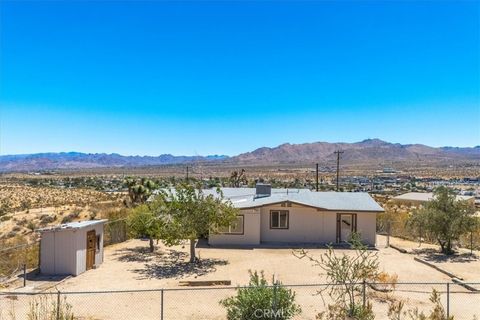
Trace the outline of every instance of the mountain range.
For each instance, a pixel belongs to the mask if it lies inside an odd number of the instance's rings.
[[[391,143],[376,139],[367,139],[356,143],[337,143],[319,142],[299,144],[286,143],[273,148],[265,147],[231,157],[221,155],[199,156],[176,156],[169,154],[164,154],[157,156],[124,156],[117,154],[98,153],[94,154],[74,152],[46,153],[0,156],[0,171],[33,171],[63,169],[77,169],[117,167],[137,167],[182,164],[198,162],[206,163],[227,164],[263,165],[272,164],[306,164],[315,162],[324,164],[335,163],[335,150],[342,150],[342,164],[363,166],[367,165],[371,166],[382,165],[426,163],[437,166],[466,163],[480,165],[480,146],[463,148],[457,147],[443,147],[437,148],[419,144],[407,144]]]

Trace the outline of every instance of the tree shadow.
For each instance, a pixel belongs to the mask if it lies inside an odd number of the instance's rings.
[[[114,255],[118,256],[118,260],[122,262],[148,262],[154,260],[158,256],[164,254],[159,251],[149,252],[149,248],[142,246],[138,246],[133,248],[126,248],[116,251]]]
[[[429,248],[424,248],[422,249],[415,249],[412,251],[416,254],[420,255],[423,259],[431,262],[435,262],[439,263],[443,262],[464,263],[474,262],[479,260],[479,257],[474,254],[472,255],[469,253],[463,252],[465,253],[457,253],[450,255],[446,255],[442,253],[437,250]]]
[[[223,259],[201,259],[194,263],[189,263],[189,255],[188,253],[172,249],[162,249],[162,251],[149,252],[148,248],[140,247],[136,247],[119,250],[118,255],[118,260],[125,262],[140,262],[144,263],[143,267],[130,270],[139,274],[141,280],[156,278],[181,278],[187,276],[202,276],[212,272],[216,271],[218,266],[228,265],[228,261]]]

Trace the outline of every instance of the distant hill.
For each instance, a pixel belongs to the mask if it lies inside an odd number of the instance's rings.
[[[342,150],[342,165],[369,166],[393,165],[398,164],[410,166],[421,163],[436,166],[467,163],[476,165],[480,165],[480,146],[469,148],[447,147],[435,148],[420,144],[405,144],[391,143],[376,139],[368,139],[355,143],[333,143],[321,142],[298,144],[286,143],[272,148],[264,147],[232,157],[222,155],[200,156],[175,156],[168,154],[156,156],[124,156],[117,154],[91,154],[75,152],[61,153],[47,153],[0,156],[0,171],[34,171],[60,169],[77,169],[117,167],[137,167],[179,164],[198,162],[209,162],[219,164],[259,164],[263,165],[274,164],[308,164],[314,163],[335,164],[335,150]]]
[[[157,156],[124,156],[117,154],[111,154],[99,153],[91,154],[75,152],[63,152],[59,153],[44,153],[0,156],[0,171],[32,171],[62,169],[80,169],[110,167],[132,167],[153,166],[196,162],[215,161],[223,160],[229,157],[223,155],[195,156],[174,156],[170,154],[164,154]]]
[[[342,155],[342,164],[369,165],[379,165],[387,163],[409,163],[426,162],[434,164],[442,164],[454,162],[477,162],[480,166],[480,146],[469,148],[463,148],[449,147],[435,148],[420,144],[406,144],[406,145],[390,143],[377,139],[369,139],[354,143],[333,143],[321,142],[298,144],[294,144],[286,143],[273,148],[264,147],[228,159],[229,162],[244,163],[280,163],[284,164],[295,163],[310,163],[314,162],[327,163],[334,163],[335,159],[334,151],[339,150],[345,151]]]

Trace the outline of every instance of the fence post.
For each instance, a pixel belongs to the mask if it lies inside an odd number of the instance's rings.
[[[364,309],[366,306],[366,280],[364,279],[362,283],[362,297],[363,301],[362,303]]]
[[[447,315],[447,319],[449,318],[450,314],[450,284],[451,283],[447,282],[447,312],[446,310]]]
[[[164,318],[163,313],[164,315],[164,290],[162,287],[161,292],[161,308],[160,319],[163,320]]]
[[[61,301],[60,292],[58,289],[57,294],[57,298],[56,319],[59,320],[60,320],[60,305]]]
[[[277,282],[274,282],[273,285],[274,285],[273,290],[273,306],[272,310],[274,314],[274,319],[277,319]]]
[[[23,287],[26,287],[27,274],[26,269],[27,269],[26,264],[25,262],[23,265]]]

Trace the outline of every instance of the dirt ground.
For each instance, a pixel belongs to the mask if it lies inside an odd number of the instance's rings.
[[[159,319],[162,311],[162,292],[149,290],[163,288],[163,309],[164,319],[225,319],[225,309],[219,305],[219,301],[235,294],[235,288],[229,287],[201,288],[189,288],[180,286],[179,280],[232,280],[232,286],[247,285],[249,277],[248,270],[264,270],[266,278],[270,280],[273,276],[286,285],[303,285],[290,288],[296,293],[296,301],[302,306],[302,314],[294,319],[314,319],[316,313],[326,309],[321,296],[316,293],[323,287],[313,285],[326,283],[326,277],[320,268],[313,266],[311,262],[295,257],[290,248],[225,249],[205,247],[197,248],[197,255],[201,258],[201,262],[195,265],[188,264],[188,246],[166,247],[160,244],[154,254],[147,253],[148,241],[133,240],[108,247],[105,251],[105,262],[98,268],[67,280],[57,286],[57,290],[76,292],[67,296],[67,302],[71,304],[75,313],[90,319]],[[386,319],[388,305],[385,300],[393,297],[406,301],[408,307],[417,307],[423,310],[432,309],[428,299],[433,287],[442,293],[442,303],[446,305],[446,283],[450,281],[449,277],[427,266],[413,260],[413,255],[401,253],[391,248],[383,248],[379,246],[378,254],[381,270],[398,276],[398,282],[434,282],[439,284],[421,284],[397,285],[395,293],[384,294],[368,289],[378,319]],[[474,294],[459,286],[451,285],[450,311],[459,319],[472,320],[474,315],[480,315],[480,294]],[[32,298],[18,295],[13,303],[4,298],[3,303],[4,309],[15,304],[18,313],[25,312],[26,300]],[[134,290],[148,290],[143,292],[102,293],[83,293],[87,291]],[[325,253],[325,249],[312,248],[308,250],[312,256],[317,257]],[[354,254],[351,250],[339,250],[337,254]]]
[[[439,252],[439,246],[430,244],[415,242],[393,237],[390,238],[390,243],[400,248],[407,250],[410,255],[419,257],[451,273],[468,282],[480,282],[480,251],[473,251],[473,256],[470,251],[470,250],[459,248],[457,254],[450,256],[446,256],[440,253]],[[384,247],[386,243],[386,236],[377,236],[377,240],[380,248]]]

